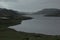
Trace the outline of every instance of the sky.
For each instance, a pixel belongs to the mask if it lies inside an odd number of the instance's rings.
[[[35,12],[39,10],[41,10],[45,8],[60,8],[60,0],[0,0],[0,8],[4,8],[11,9],[23,12]]]

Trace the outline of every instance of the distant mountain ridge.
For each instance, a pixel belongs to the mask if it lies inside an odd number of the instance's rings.
[[[48,9],[44,9],[33,14],[45,14],[45,16],[60,16],[60,9],[52,8],[46,8]]]
[[[2,8],[0,8],[0,17],[11,17],[12,18],[23,15],[25,15],[27,14],[23,12],[19,12],[14,10]]]
[[[9,24],[14,25],[20,24],[23,20],[33,19],[32,18],[32,17],[23,16],[21,12],[21,15],[20,12],[8,9],[0,8],[0,25],[11,25]]]

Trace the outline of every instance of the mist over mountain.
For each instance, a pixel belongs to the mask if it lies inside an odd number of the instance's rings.
[[[25,13],[16,11],[14,10],[6,9],[4,8],[0,8],[0,24],[11,24],[15,23],[13,24],[17,23],[16,24],[21,22],[23,20],[32,19],[32,17],[27,17],[22,15],[25,15]]]
[[[0,9],[0,17],[7,17],[14,18],[18,16],[25,15],[28,13],[22,12],[21,12],[9,9],[1,8]]]
[[[12,15],[11,16],[21,15],[25,15],[26,13],[25,12],[21,12],[9,9],[1,8],[0,9],[0,16],[4,15],[5,16],[10,15],[8,16]]]
[[[60,9],[52,8],[48,8],[44,9],[41,9],[43,10],[33,13],[36,14],[44,14],[46,16],[60,16]]]

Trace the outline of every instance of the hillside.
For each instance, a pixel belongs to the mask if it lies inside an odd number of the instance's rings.
[[[19,13],[17,12],[19,11],[17,11],[6,9],[2,8],[4,9],[0,8],[0,25],[6,25],[7,27],[10,26],[19,24],[24,20],[32,19],[32,17],[28,17],[24,16]]]
[[[0,25],[0,27],[2,26],[3,28],[2,28],[0,28],[0,34],[0,40],[60,40],[60,35],[49,35],[41,34],[31,33],[23,32],[19,31],[19,32],[13,29],[7,28],[5,28],[4,27],[8,26],[6,25]]]
[[[35,13],[33,14],[45,14],[43,15],[48,17],[49,15],[51,18],[51,16],[55,17],[59,17],[60,15],[60,9],[52,8],[45,8],[47,9],[42,9],[42,10]]]

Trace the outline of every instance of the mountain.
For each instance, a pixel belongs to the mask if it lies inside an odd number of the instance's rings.
[[[20,15],[20,12],[13,10],[8,9],[0,8],[0,26],[1,24],[8,25],[15,25],[21,23],[22,20],[25,20],[32,19],[32,17],[27,17],[22,15],[22,12]]]
[[[56,17],[60,17],[60,9],[46,9],[47,11],[45,16]]]
[[[13,18],[12,19],[17,17],[21,17],[23,15],[27,15],[27,13],[23,12],[21,12],[9,9],[1,8],[0,9],[0,18],[7,18],[5,17],[9,18]]]
[[[19,15],[18,11],[11,10],[3,8],[0,8],[0,17],[15,17]]]
[[[47,8],[45,9],[44,9],[35,13],[36,14],[44,14],[46,16],[60,16],[60,9],[52,8]]]

